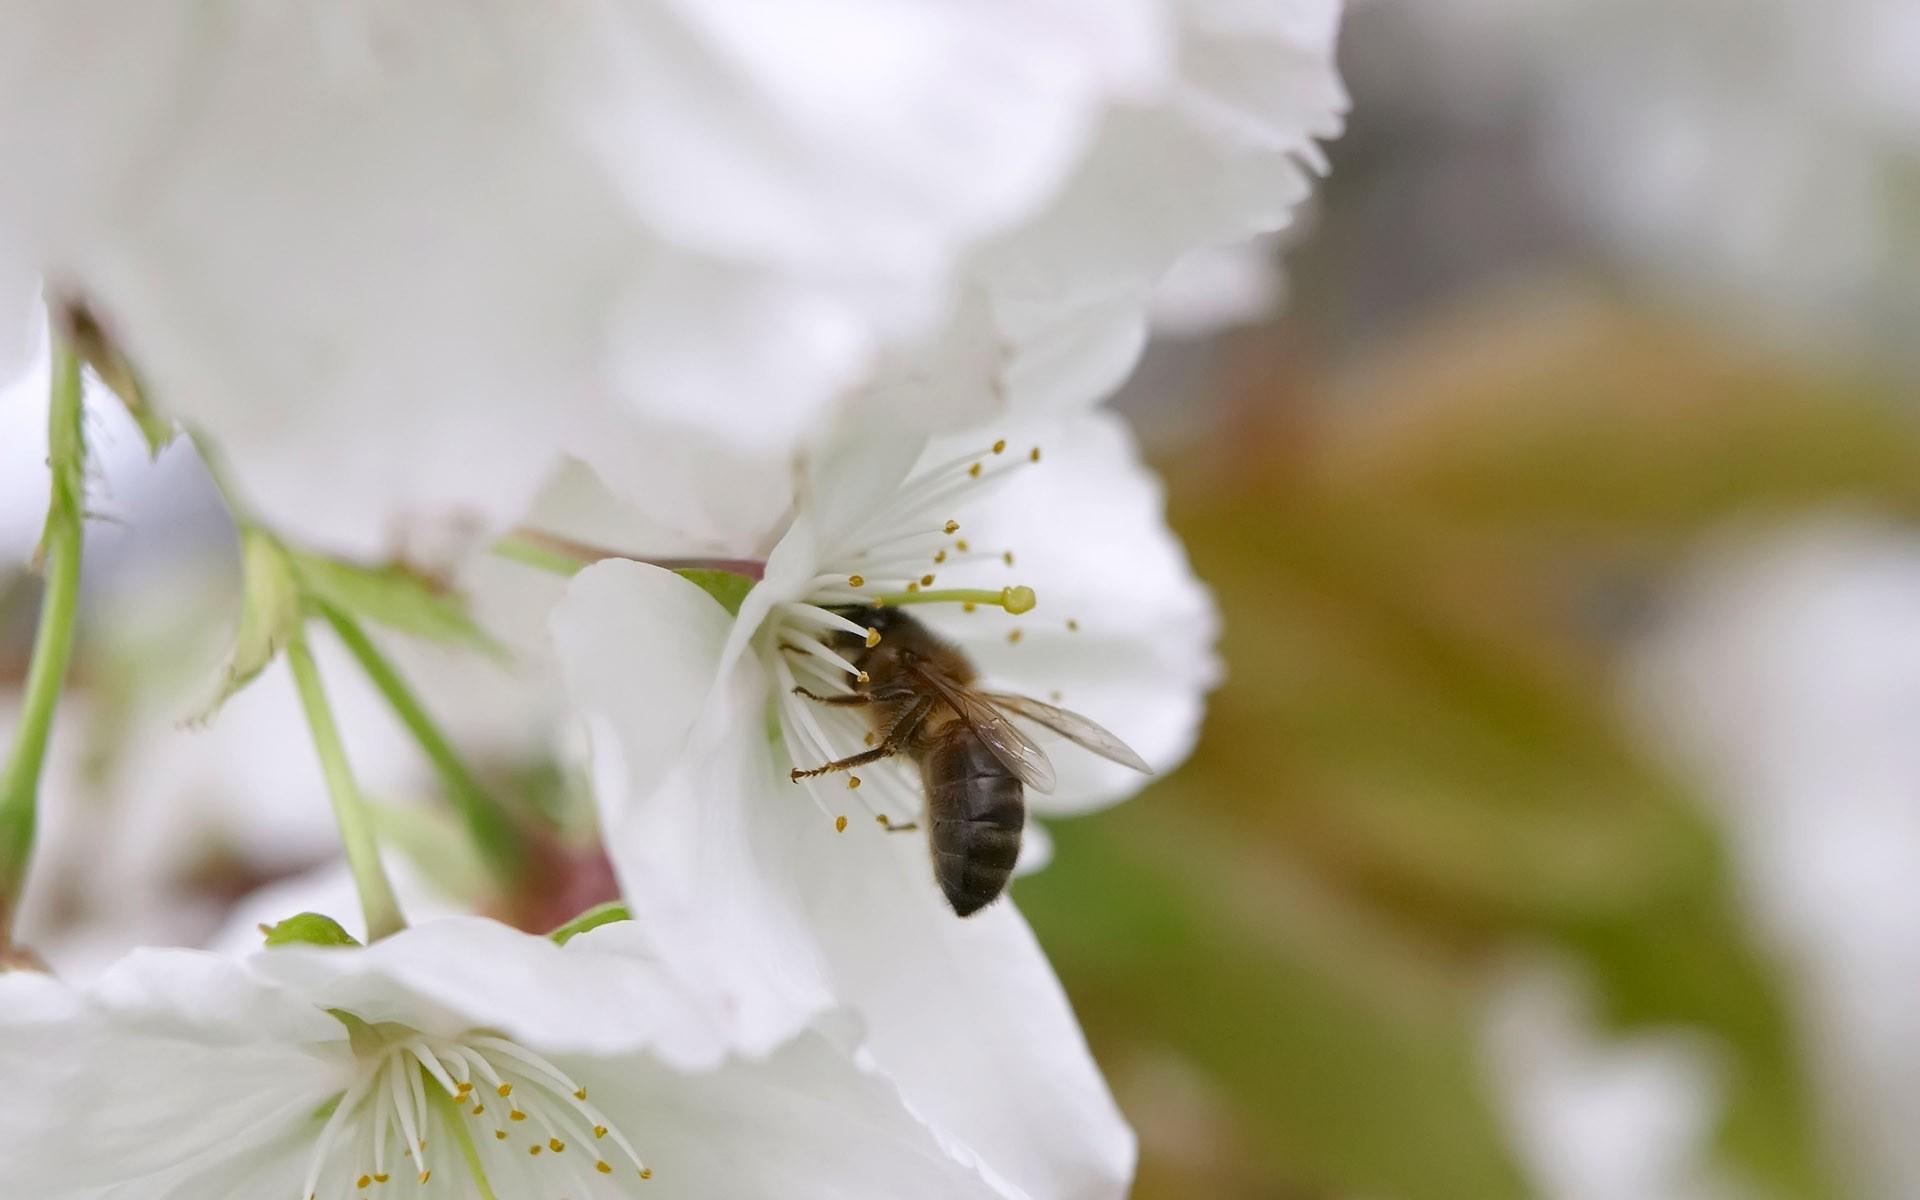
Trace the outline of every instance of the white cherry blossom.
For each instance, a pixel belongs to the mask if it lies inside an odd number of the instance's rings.
[[[84,990],[25,971],[0,978],[0,1061],[9,1085],[0,1100],[0,1170],[10,1194],[95,1200],[454,1198],[712,1197],[718,1195],[1000,1197],[1013,1195],[938,1140],[851,1048],[855,1026],[830,1014],[759,1055],[740,1056],[632,946],[631,922],[578,934],[565,947],[479,919],[454,918],[416,927],[369,947],[276,946],[242,961],[198,951],[139,950]]]
[[[1169,67],[1155,0],[897,4],[868,0],[811,0],[784,7],[677,0],[572,0],[557,7],[453,2],[272,7],[165,0],[135,10],[84,0],[70,5],[11,5],[0,16],[0,156],[16,166],[0,189],[0,267],[38,269],[55,299],[83,298],[136,363],[161,406],[221,442],[245,499],[282,532],[350,552],[405,549],[420,525],[489,527],[516,517],[563,448],[593,453],[612,443],[655,463],[722,446],[780,457],[838,395],[868,375],[882,347],[945,319],[957,257],[1056,194],[1107,106],[1152,87]]]
[[[919,784],[913,767],[895,761],[798,785],[789,771],[862,748],[862,725],[790,694],[796,681],[842,691],[853,674],[826,637],[847,625],[844,608],[887,593],[905,602],[960,588],[954,604],[916,604],[909,610],[961,644],[994,685],[1066,704],[1107,726],[1162,770],[1191,748],[1203,693],[1214,677],[1215,613],[1163,522],[1160,493],[1115,418],[1080,416],[962,436],[931,447],[854,432],[808,466],[800,508],[735,620],[702,590],[666,570],[633,562],[604,562],[580,574],[554,617],[557,644],[576,704],[588,719],[605,836],[624,887],[673,972],[752,1039],[779,1038],[807,1013],[840,1002],[866,1020],[875,1061],[925,1117],[1035,1196],[1089,1197],[1122,1195],[1132,1171],[1133,1142],[1089,1056],[1059,985],[1013,904],[1003,900],[962,921],[934,885],[924,834],[884,831],[919,810]],[[1054,796],[1030,798],[1035,813],[1082,811],[1131,794],[1142,777],[1061,743],[1051,752],[1060,780]],[[1018,617],[992,606],[1005,593],[1022,609],[1029,586],[1039,603]]]

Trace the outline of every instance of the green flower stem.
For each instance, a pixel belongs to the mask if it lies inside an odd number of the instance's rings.
[[[503,885],[517,880],[525,864],[522,842],[511,819],[474,776],[397,671],[354,620],[331,605],[316,606],[431,761],[450,800],[459,811],[488,866]]]
[[[307,718],[335,812],[347,858],[366,920],[370,943],[402,930],[406,925],[380,860],[371,818],[350,767],[301,624],[295,623],[284,650]]]
[[[49,417],[49,461],[53,479],[42,546],[46,582],[18,731],[0,783],[0,957],[11,947],[12,922],[23,890],[33,850],[37,820],[38,788],[59,696],[71,656],[79,592],[84,513],[84,450],[80,366],[71,349],[54,339]]]

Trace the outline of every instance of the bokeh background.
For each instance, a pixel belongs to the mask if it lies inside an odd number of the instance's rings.
[[[1357,0],[1342,41],[1354,113],[1301,226],[1249,254],[1204,256],[1168,288],[1161,335],[1119,400],[1167,478],[1170,516],[1225,613],[1225,675],[1193,762],[1119,810],[1056,825],[1054,865],[1016,887],[1143,1142],[1138,1196],[1307,1200],[1688,1200],[1920,1196],[1920,718],[1920,9],[1900,0]],[[324,868],[329,812],[289,687],[263,680],[191,737],[177,726],[206,694],[234,606],[230,534],[190,455],[144,467],[138,435],[103,406],[92,418],[102,476],[74,701],[62,715],[30,938],[74,971],[134,941],[200,941],[249,924],[231,905],[259,885]],[[412,746],[350,670],[330,675],[358,772],[376,792],[430,801],[389,809],[390,837],[455,843]],[[487,730],[488,776],[539,813],[556,879],[575,869],[588,821],[571,783],[542,761],[525,712],[472,710],[451,723]],[[25,665],[36,584],[0,572],[0,728]],[[0,562],[23,563],[36,531],[32,496],[0,493]],[[0,487],[32,476],[31,438],[0,436]],[[480,865],[452,863],[441,890],[476,886]],[[454,704],[459,667],[424,662]]]
[[[1920,407],[1920,8],[1896,2],[1771,0],[1442,0],[1352,5],[1342,42],[1354,112],[1313,211],[1283,251],[1285,304],[1273,317],[1206,342],[1163,338],[1121,400],[1150,438],[1169,480],[1172,519],[1225,612],[1227,672],[1193,763],[1129,806],[1057,829],[1056,863],[1019,890],[1144,1141],[1139,1196],[1613,1200],[1920,1195],[1920,575]]]

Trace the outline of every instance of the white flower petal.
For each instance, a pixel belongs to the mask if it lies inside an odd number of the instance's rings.
[[[908,270],[940,269],[925,259],[928,229],[982,231],[1022,213],[1052,188],[1086,132],[1093,99],[1111,87],[1139,87],[1164,68],[1156,6],[1139,0],[947,0],[905,5],[856,0],[806,0],[777,7],[696,0],[670,0],[654,5],[599,5],[551,78],[566,81],[562,102],[584,108],[584,135],[632,203],[675,239],[730,255],[819,256],[830,270],[897,260]]]
[[[1278,8],[1239,0],[1176,0],[1170,5],[1180,45],[1178,66],[1167,86],[1149,100],[1109,110],[1091,149],[1044,212],[986,245],[970,264],[969,279],[986,293],[995,320],[1012,349],[1016,380],[1026,359],[1026,373],[1062,383],[1013,389],[1057,404],[1086,405],[1104,398],[1132,366],[1125,337],[1143,338],[1152,287],[1189,251],[1234,243],[1285,227],[1309,188],[1309,170],[1325,169],[1317,141],[1339,135],[1348,101],[1333,58],[1341,7],[1337,0],[1311,0]]]
[[[1015,350],[1006,374],[1010,411],[1017,415],[1078,410],[1113,393],[1135,369],[1149,337],[1142,289],[1129,288],[1116,295],[1073,305],[1002,300],[997,311]]]
[[[840,836],[819,821],[807,827],[792,854],[805,869],[797,898],[830,966],[834,994],[864,1017],[875,1061],[926,1119],[964,1142],[1001,1173],[1036,1196],[1083,1198],[1123,1196],[1132,1177],[1136,1145],[1089,1052],[1064,993],[1026,923],[1011,902],[1003,900],[964,920],[955,917],[933,882],[924,833],[892,835],[866,822]]]
[[[345,1085],[349,1070],[345,1026],[297,996],[261,982],[230,961],[192,951],[142,951],[124,960],[84,993],[31,973],[0,975],[0,1076],[6,1080],[0,1149],[11,1193],[53,1198],[93,1196],[93,1189],[118,1181],[152,1179],[106,1193],[117,1198],[164,1194],[159,1183],[187,1170],[220,1174],[220,1165],[254,1145],[302,1126],[325,1099]]]
[[[0,572],[10,573],[26,564],[39,540],[44,527],[50,484],[47,468],[47,395],[45,371],[27,371],[8,380],[0,370]]]
[[[1161,772],[1183,761],[1195,742],[1205,694],[1217,681],[1219,619],[1209,593],[1193,576],[1184,551],[1165,523],[1163,488],[1142,462],[1126,425],[1116,416],[1101,414],[1011,426],[1007,433],[1013,449],[1038,444],[1043,457],[968,504],[963,532],[977,551],[1014,553],[1011,566],[991,560],[950,574],[952,583],[998,587],[1015,582],[1035,588],[1039,606],[1017,618],[990,607],[963,614],[939,605],[916,610],[923,620],[962,647],[994,688],[1026,694],[1083,714],[1114,732]],[[1048,734],[1042,738],[1060,780],[1051,796],[1030,795],[1029,803],[1038,813],[1063,814],[1097,808],[1133,794],[1146,779]]]
[[[571,939],[565,947],[481,917],[451,917],[420,924],[363,949],[286,946],[263,951],[250,960],[253,971],[303,994],[318,1008],[346,1010],[369,1022],[392,1021],[432,1034],[449,1036],[484,1027],[550,1052],[601,1055],[647,1050],[686,1070],[712,1066],[724,1049],[689,1006],[668,1000],[657,973],[642,957],[623,948],[636,932],[611,926]],[[640,1008],[635,998],[652,995],[663,999],[654,1009]]]
[[[146,5],[137,19],[91,3],[16,15],[0,40],[0,148],[22,177],[0,193],[0,250],[85,298],[141,368],[158,402],[220,443],[245,501],[278,530],[344,553],[404,552],[510,523],[563,451],[739,445],[756,464],[779,463],[844,393],[864,383],[884,347],[926,335],[950,305],[960,255],[1047,202],[1112,100],[1152,86],[1170,57],[1150,0],[907,4],[806,0],[773,14],[757,4],[574,0],[557,12],[439,2],[398,10],[361,4],[302,10],[242,5],[208,20],[189,5]]]
[[[648,1194],[687,1196],[786,1194],[801,1196],[889,1195],[1024,1200],[961,1147],[926,1125],[853,1046],[855,1023],[838,1014],[781,1042],[761,1062],[715,1054],[685,996],[646,972],[633,921],[600,927],[558,948],[545,939],[473,920],[405,930],[373,948],[280,947],[239,963],[193,951],[149,951],[131,956],[85,992],[35,974],[0,975],[0,1060],[9,1086],[0,1093],[0,1138],[9,1189],[58,1200],[239,1200],[292,1194],[303,1177],[324,1196],[340,1196],[368,1162],[372,1120],[384,1120],[356,1088],[398,1086],[424,1062],[448,1090],[471,1070],[513,1103],[458,1113],[407,1113],[405,1143],[383,1142],[388,1170],[422,1171],[421,1187],[401,1185],[406,1194],[464,1200],[475,1190],[444,1121],[528,1134],[537,1151],[480,1137],[471,1142],[498,1195],[548,1194],[555,1183],[596,1195],[642,1195],[632,1173],[645,1162]],[[687,1022],[648,1045],[663,1009],[679,1011]],[[505,990],[475,974],[491,964],[509,977]],[[373,1025],[350,1036],[335,1007]],[[591,1190],[604,1173],[614,1191]]]
[[[1488,1072],[1518,1154],[1545,1200],[1733,1200],[1748,1193],[1712,1168],[1710,1148],[1724,1088],[1710,1042],[1680,1029],[1603,1040],[1596,1035],[1589,1000],[1567,966],[1550,962],[1515,964],[1498,978],[1486,1010],[1483,1033]]]
[[[1015,879],[1044,870],[1052,861],[1054,854],[1054,842],[1052,836],[1042,823],[1033,819],[1031,812],[1022,835],[1019,857],[1015,867]]]
[[[594,777],[606,843],[635,913],[644,914],[661,961],[726,1016],[737,1047],[762,1053],[831,1005],[798,913],[784,900],[787,852],[798,825],[820,819],[801,792],[773,807],[756,804],[774,767],[765,734],[765,685],[754,662],[743,658],[715,684],[731,620],[710,595],[668,571],[629,562],[605,562],[579,574],[553,618],[555,641],[576,707],[586,716],[592,740]]]
[[[840,1037],[809,1031],[755,1063],[735,1061],[698,1075],[674,1075],[645,1059],[605,1062],[562,1059],[559,1064],[588,1087],[595,1100],[610,1111],[638,1114],[630,1131],[655,1172],[646,1194],[685,1198],[778,1196],[799,1199],[839,1200],[843,1197],[1009,1198],[1026,1195],[999,1181],[961,1148],[946,1145],[910,1112],[898,1090],[873,1070],[860,1067]]]
[[[1788,982],[1825,1114],[1852,1147],[1869,1192],[1900,1196],[1920,1185],[1920,1149],[1910,1133],[1920,1110],[1920,1017],[1901,999],[1920,986],[1920,808],[1920,759],[1911,733],[1920,684],[1920,543],[1904,523],[1846,511],[1804,518],[1789,527],[1741,531],[1706,549],[1630,663],[1631,711],[1650,740],[1688,767],[1720,817],[1741,885],[1743,909]]]
[[[41,299],[41,288],[37,276],[22,265],[10,260],[6,248],[0,244],[0,394],[7,388],[36,356],[44,339],[46,315]]]
[[[1200,338],[1232,326],[1253,323],[1277,307],[1284,288],[1278,261],[1279,237],[1269,234],[1243,243],[1199,248],[1182,257],[1156,287],[1152,302],[1152,321],[1156,334],[1181,338]]]

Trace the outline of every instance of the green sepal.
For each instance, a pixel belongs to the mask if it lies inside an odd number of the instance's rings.
[[[352,616],[362,618],[415,637],[475,649],[501,659],[508,657],[503,647],[472,620],[463,597],[434,580],[400,565],[363,566],[296,551],[288,555],[300,588],[310,598]]]
[[[388,1044],[388,1040],[379,1029],[354,1014],[338,1008],[332,1008],[325,1010],[342,1023],[349,1031],[349,1044],[357,1057],[371,1058],[383,1051]],[[338,1098],[334,1102],[324,1105],[316,1115],[323,1119],[331,1114]]]
[[[757,582],[749,577],[728,571],[706,568],[680,568],[675,573],[693,583],[711,596],[731,615],[737,615],[745,597]]]
[[[270,926],[260,925],[267,947],[291,945],[339,946],[361,946],[360,942],[333,918],[315,912],[302,912]]]
[[[242,610],[233,645],[213,699],[192,719],[200,723],[212,718],[225,701],[260,674],[287,643],[300,619],[299,591],[286,551],[267,534],[246,525],[240,529],[243,584]]]
[[[75,350],[94,373],[118,398],[139,429],[152,457],[156,458],[173,440],[178,431],[174,421],[157,411],[138,374],[125,354],[108,338],[89,312],[82,307],[72,305],[67,312],[69,335]]]
[[[589,909],[550,932],[548,936],[558,944],[565,945],[572,937],[604,925],[631,919],[631,913],[623,902],[612,901],[601,904]]]

